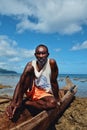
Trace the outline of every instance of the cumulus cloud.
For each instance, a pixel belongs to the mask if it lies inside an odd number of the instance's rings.
[[[87,49],[87,40],[82,43],[80,45],[79,43],[72,47],[71,50],[74,51],[78,50]]]
[[[31,30],[38,31],[44,33],[55,33],[55,32],[63,34],[72,34],[77,32],[82,31],[83,27],[83,25],[87,25],[87,1],[85,0],[37,0],[8,0],[8,3],[7,0],[0,0],[0,14],[3,15],[12,16],[13,18],[17,18],[18,21],[16,27],[17,31],[20,33],[26,30]]]
[[[0,38],[0,67],[3,67],[4,64],[4,67],[8,66],[12,68],[13,67],[12,64],[13,63],[15,67],[17,65],[14,63],[18,62],[17,63],[22,61],[26,59],[28,59],[34,57],[34,50],[30,50],[22,48],[19,48],[16,41],[14,40],[12,40],[8,37],[4,35],[1,35]]]
[[[13,40],[12,40],[6,36],[0,36],[0,56],[2,56],[10,58],[16,57],[19,56],[17,57],[24,58],[28,58],[33,56],[34,52],[34,50],[30,50],[22,48],[20,48],[17,46],[17,42]],[[19,58],[15,58],[17,59]]]
[[[54,51],[57,52],[61,51],[61,48],[55,48]]]
[[[0,56],[4,56],[11,57],[16,55],[17,53],[17,52],[14,48],[16,44],[16,42],[11,40],[6,36],[0,36]]]

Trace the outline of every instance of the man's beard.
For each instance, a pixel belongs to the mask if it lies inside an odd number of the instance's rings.
[[[46,57],[45,59],[38,59],[38,63],[42,68],[44,66],[47,61]]]

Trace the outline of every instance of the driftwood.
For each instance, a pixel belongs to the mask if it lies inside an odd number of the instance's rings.
[[[7,99],[12,100],[12,97],[5,95],[0,95],[0,99]]]
[[[1,99],[0,101],[0,105],[1,104],[9,102],[9,99]]]
[[[15,115],[14,119],[13,120],[9,120],[6,114],[5,113],[0,115],[0,130],[42,130],[40,129],[45,130],[49,127],[50,123],[52,123],[57,117],[57,119],[60,118],[60,117],[68,106],[73,99],[75,94],[77,90],[75,84],[74,86],[72,82],[70,85],[70,82],[71,82],[69,78],[67,76],[66,81],[67,85],[68,84],[67,91],[66,93],[66,88],[64,86],[64,89],[60,90],[60,94],[62,102],[62,103],[60,106],[59,103],[55,109],[48,110],[50,111],[44,111],[46,110],[42,111],[36,110],[36,109],[32,107],[33,108],[30,108],[22,106],[21,109],[19,109]],[[68,80],[69,81],[69,85],[68,82]],[[71,86],[72,83],[73,86]],[[66,94],[64,95],[65,92]]]
[[[0,95],[0,104],[7,103],[12,100],[12,97],[3,95]]]

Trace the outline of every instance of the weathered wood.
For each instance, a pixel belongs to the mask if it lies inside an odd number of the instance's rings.
[[[9,120],[6,114],[5,113],[1,115],[0,116],[0,130],[26,130],[24,129],[29,130],[46,130],[50,124],[51,123],[57,118],[59,118],[70,103],[74,97],[75,94],[77,90],[75,86],[70,86],[74,84],[72,83],[71,82],[68,78],[67,84],[67,88],[64,90],[62,89],[62,93],[60,90],[60,95],[62,95],[61,101],[62,99],[62,104],[60,105],[56,105],[58,106],[54,109],[48,110],[50,111],[45,111],[45,110],[41,112],[40,112],[36,110],[36,113],[35,110],[36,109],[32,108],[29,110],[29,109],[24,107],[16,113],[15,120]],[[65,90],[67,90],[67,92],[65,91]],[[65,96],[64,94],[66,92]]]
[[[67,86],[63,87],[64,90],[68,90],[73,86],[75,85],[73,83],[70,79],[68,75],[65,79],[66,85]]]
[[[11,130],[25,130],[23,129],[30,130],[42,130],[40,129],[45,130],[46,130],[51,123],[57,118],[59,118],[61,114],[62,114],[69,104],[73,98],[73,97],[76,92],[76,87],[73,91],[73,93],[72,93],[69,91],[67,92],[65,98],[64,96],[62,105],[59,106],[58,104],[57,108],[53,109],[49,111],[44,111],[40,113],[36,116],[34,117],[30,120],[28,120],[22,123],[14,128],[10,129]]]
[[[0,102],[0,104],[6,103],[10,101],[9,99],[1,99]]]
[[[0,104],[7,103],[11,101],[12,99],[12,97],[4,95],[0,95]]]
[[[7,99],[12,100],[12,97],[5,95],[0,95],[0,99]]]

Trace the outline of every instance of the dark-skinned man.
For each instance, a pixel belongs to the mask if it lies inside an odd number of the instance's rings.
[[[58,67],[56,61],[54,59],[50,59],[48,58],[49,54],[48,47],[42,44],[40,45],[38,45],[35,50],[35,54],[36,60],[34,60],[28,63],[27,64],[23,72],[17,85],[16,86],[13,96],[13,98],[9,106],[7,107],[6,112],[10,120],[11,119],[14,117],[15,113],[16,110],[21,106],[23,99],[25,93],[28,99],[27,101],[26,99],[25,105],[32,106],[41,110],[45,109],[46,110],[53,108],[55,108],[57,104],[59,101],[59,96],[58,91],[59,93],[59,88],[57,80],[58,76]]]

